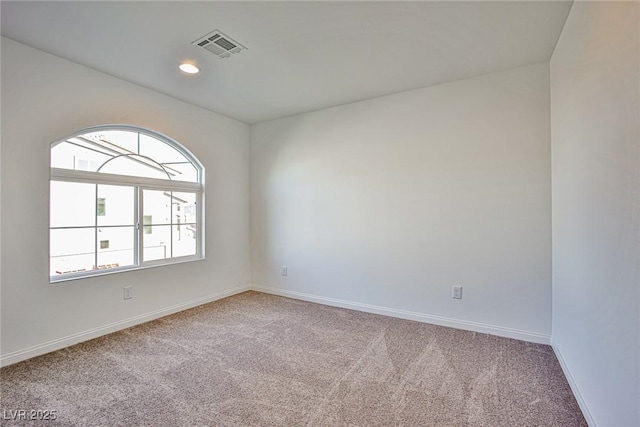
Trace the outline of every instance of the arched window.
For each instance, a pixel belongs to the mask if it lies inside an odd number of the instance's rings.
[[[107,273],[199,259],[203,258],[203,205],[204,169],[196,157],[176,141],[152,131],[130,126],[111,125],[90,128],[51,145],[50,184],[50,281],[53,282]]]

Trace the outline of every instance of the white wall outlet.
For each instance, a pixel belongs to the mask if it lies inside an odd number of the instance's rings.
[[[288,274],[288,270],[287,266],[282,266],[281,269],[281,275],[283,276],[287,276]]]
[[[123,299],[125,300],[133,298],[133,286],[123,287]]]
[[[455,299],[462,299],[462,286],[453,286],[452,293],[452,297]]]

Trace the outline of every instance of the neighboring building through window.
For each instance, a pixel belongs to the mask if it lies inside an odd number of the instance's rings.
[[[204,170],[201,164],[187,149],[167,137],[145,129],[127,126],[102,126],[89,129],[51,145],[50,200],[50,278],[52,282],[105,273],[200,259],[204,256],[202,237]]]

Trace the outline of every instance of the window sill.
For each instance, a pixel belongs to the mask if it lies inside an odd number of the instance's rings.
[[[165,260],[151,261],[141,265],[121,267],[107,270],[93,270],[60,276],[49,276],[49,283],[53,284],[70,281],[114,274],[132,271],[142,270],[159,267],[200,261],[205,260],[205,257],[191,256],[187,257],[182,257],[173,259],[169,261]]]

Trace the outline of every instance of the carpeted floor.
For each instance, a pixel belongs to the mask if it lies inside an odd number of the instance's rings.
[[[497,337],[320,305],[254,292],[248,292],[0,369],[2,425],[127,426],[545,426],[587,426],[550,347]],[[56,421],[11,421],[11,410],[56,410]]]

